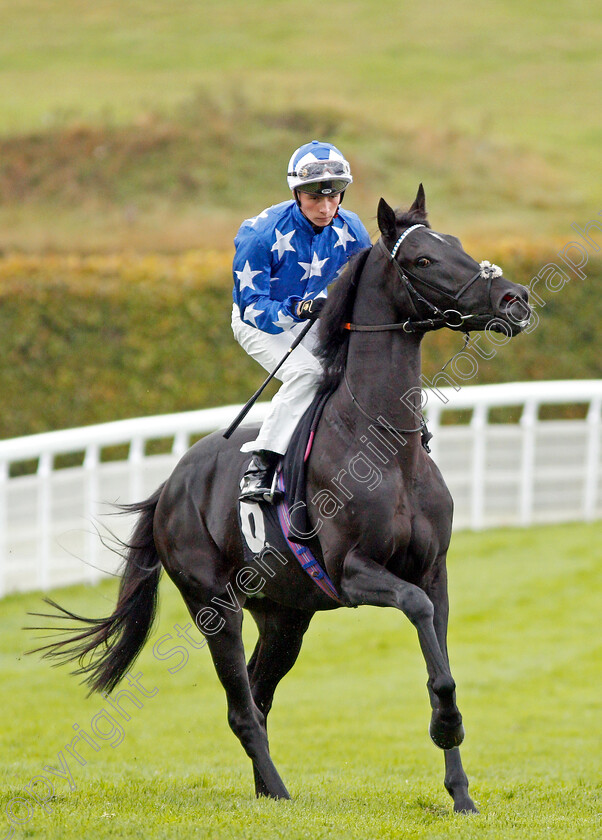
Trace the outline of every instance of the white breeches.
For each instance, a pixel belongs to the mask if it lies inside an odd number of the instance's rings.
[[[268,415],[263,422],[257,438],[242,445],[241,451],[248,452],[263,449],[284,454],[297,424],[313,399],[322,373],[322,366],[312,352],[316,342],[317,324],[293,352],[275,375],[283,384],[272,399]],[[306,323],[296,324],[288,331],[273,335],[246,324],[241,320],[238,306],[234,303],[232,315],[232,327],[235,338],[245,351],[270,373],[276,367]]]

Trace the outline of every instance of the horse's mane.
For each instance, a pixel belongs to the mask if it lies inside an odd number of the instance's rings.
[[[329,392],[335,388],[341,380],[345,368],[349,331],[342,326],[351,320],[356,293],[358,279],[361,274],[372,248],[370,247],[362,250],[352,257],[345,267],[329,293],[326,304],[319,318],[318,343],[314,353],[322,361],[323,373],[319,389],[320,393]]]
[[[319,388],[321,394],[334,390],[340,382],[345,370],[349,337],[350,333],[343,325],[351,321],[359,279],[373,246],[356,253],[347,264],[328,295],[327,301],[319,320],[318,343],[313,353],[322,361],[323,372]],[[413,209],[404,212],[396,211],[396,222],[399,230],[417,224],[423,224],[430,228],[425,212]]]

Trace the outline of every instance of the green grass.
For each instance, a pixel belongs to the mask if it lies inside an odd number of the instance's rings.
[[[145,687],[159,690],[123,724],[124,741],[113,749],[105,743],[99,753],[81,750],[89,763],[73,766],[74,790],[57,778],[51,815],[37,807],[15,837],[104,838],[386,838],[595,838],[600,827],[599,608],[602,525],[576,525],[455,535],[449,563],[451,598],[450,652],[467,733],[462,755],[481,814],[466,818],[453,815],[442,782],[442,754],[429,743],[425,669],[410,622],[392,610],[359,609],[315,616],[297,665],[279,687],[270,725],[272,755],[294,798],[289,804],[254,800],[249,762],[226,725],[224,697],[205,649],[196,652],[176,674],[166,670],[177,661],[155,660],[150,642],[138,662]],[[89,730],[92,717],[109,704],[97,695],[89,699],[64,669],[53,670],[34,657],[22,657],[32,638],[21,630],[26,611],[40,607],[39,595],[12,596],[2,601],[3,631],[0,641],[2,792],[0,815],[5,820],[4,808],[45,765],[57,765],[57,754],[71,741],[73,724]],[[95,589],[77,588],[55,594],[60,602],[86,614],[102,615],[112,608],[115,583],[110,581]],[[182,601],[168,580],[162,584],[160,625],[154,639],[188,620]],[[253,641],[252,622],[247,621],[249,644]]]
[[[419,180],[424,181],[441,228],[487,237],[572,238],[571,221],[584,223],[599,210],[601,124],[595,98],[601,82],[599,54],[602,20],[595,7],[583,0],[559,0],[552,5],[541,0],[491,0],[487,3],[445,0],[435,4],[383,4],[374,0],[331,0],[326,15],[307,0],[198,2],[167,3],[163,0],[101,0],[97,3],[0,0],[0,136],[16,139],[20,153],[0,148],[0,248],[42,249],[177,248],[229,244],[242,217],[287,196],[282,174],[290,150],[317,132],[340,143],[353,162],[357,178],[347,202],[368,221],[382,193],[394,204],[410,203]],[[91,128],[95,144],[75,154],[71,131]],[[60,188],[53,198],[46,189],[54,172]],[[49,174],[39,172],[40,158],[49,164]],[[33,162],[24,161],[33,138]],[[138,136],[146,136],[148,145],[141,149]],[[3,187],[2,170],[10,175]]]

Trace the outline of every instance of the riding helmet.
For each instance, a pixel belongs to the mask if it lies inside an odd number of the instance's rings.
[[[327,196],[341,194],[353,180],[348,162],[337,148],[332,144],[314,140],[297,149],[293,154],[289,162],[287,173],[287,182],[289,187],[293,192],[297,190],[303,192]]]

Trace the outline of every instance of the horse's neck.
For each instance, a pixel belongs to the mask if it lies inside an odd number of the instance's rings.
[[[370,427],[370,421],[358,408],[358,404],[372,418],[381,418],[393,428],[401,430],[413,430],[420,426],[420,412],[421,402],[420,379],[421,367],[420,336],[399,330],[377,332],[351,332],[346,369],[346,379],[357,404],[350,408],[350,414],[356,417],[358,432]],[[375,325],[399,322],[399,313],[372,284],[364,286],[360,282],[354,307],[353,323]],[[420,435],[408,436],[408,443],[420,446]]]
[[[416,429],[420,424],[420,384],[421,358],[419,337],[398,331],[374,333],[353,333],[350,338],[346,377],[349,387],[358,403],[373,417],[381,416],[393,427],[403,429]]]

